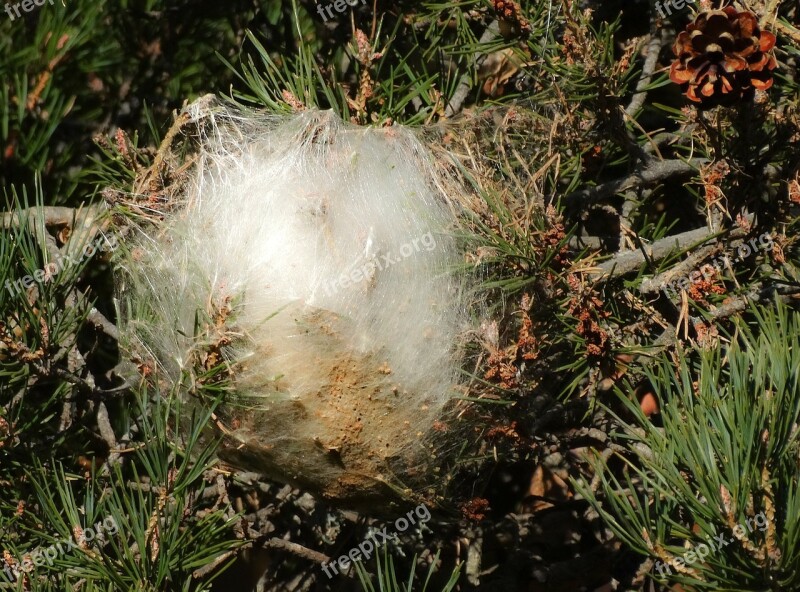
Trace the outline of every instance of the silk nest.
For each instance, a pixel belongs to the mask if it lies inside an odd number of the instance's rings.
[[[264,115],[200,102],[187,109],[199,132],[186,184],[161,217],[134,225],[122,274],[121,315],[128,346],[134,355],[152,360],[159,373],[190,395],[220,370],[232,386],[216,416],[224,435],[223,459],[306,488],[323,497],[362,506],[405,496],[429,478],[438,461],[432,443],[440,417],[460,390],[463,336],[467,333],[467,289],[459,245],[462,189],[416,132],[401,126],[366,128],[345,123],[330,111],[307,111],[289,115]]]

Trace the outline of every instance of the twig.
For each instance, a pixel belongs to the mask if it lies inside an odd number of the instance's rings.
[[[249,542],[247,544],[231,550],[227,551],[216,558],[211,562],[194,571],[192,574],[193,578],[198,579],[203,579],[217,568],[221,564],[240,552],[244,547],[249,545]]]
[[[680,133],[667,132],[665,131],[659,132],[649,138],[649,142],[643,147],[644,152],[649,155],[657,151],[657,149],[663,147],[671,145],[687,139],[691,139],[692,135],[691,131],[695,126],[695,124],[690,124],[687,128]]]
[[[88,206],[77,209],[60,206],[37,206],[3,213],[1,217],[3,229],[18,228],[23,225],[30,227],[35,227],[36,222],[41,219],[46,227],[53,226],[68,226],[75,227],[84,225],[87,219],[93,220],[99,217],[102,210],[97,206]]]
[[[102,438],[109,447],[109,450],[113,450],[117,448],[116,436],[111,425],[109,415],[106,407],[104,403],[100,402],[97,407],[97,421],[98,429]]]
[[[585,206],[627,190],[649,185],[669,178],[696,173],[700,166],[708,162],[705,158],[696,158],[686,161],[677,159],[658,161],[649,161],[646,167],[623,178],[612,181],[593,187],[578,190],[566,196],[565,203],[568,207]]]
[[[483,535],[480,529],[477,529],[477,532],[470,533],[470,543],[467,550],[467,557],[465,569],[465,575],[469,584],[476,586],[480,586],[481,565],[483,541]]]
[[[644,263],[648,261],[654,262],[663,259],[676,249],[686,249],[696,245],[702,244],[717,237],[713,234],[709,235],[707,228],[700,228],[661,239],[655,242],[648,248],[644,246],[639,250],[621,252],[599,265],[593,270],[596,280],[605,280],[621,276],[636,270]]]
[[[643,105],[647,95],[646,87],[651,83],[652,76],[657,65],[659,55],[663,42],[664,31],[662,27],[660,34],[656,28],[647,46],[647,53],[640,77],[637,83],[636,90],[629,105],[625,109],[625,113],[632,117]]]
[[[778,289],[773,285],[764,286],[762,283],[756,283],[745,293],[732,298],[717,308],[711,311],[701,311],[701,316],[693,316],[688,319],[692,325],[703,322],[713,322],[726,319],[736,314],[744,311],[754,303],[765,302],[774,296],[783,302],[791,302],[797,290],[792,290],[786,291]]]
[[[625,191],[625,200],[618,215],[619,226],[618,249],[620,251],[626,250],[628,240],[629,236],[633,236],[639,244],[641,240],[632,229],[630,221],[630,217],[636,206],[635,192],[630,191]]]
[[[776,19],[772,24],[776,31],[792,39],[795,43],[800,44],[800,31],[792,26],[786,24],[781,21]]]
[[[134,385],[130,382],[126,382],[122,385],[109,389],[101,389],[97,388],[90,382],[73,373],[66,369],[48,364],[47,366],[35,360],[28,359],[20,357],[17,352],[16,358],[29,365],[40,378],[59,378],[73,385],[82,393],[96,399],[102,399],[106,400],[110,398],[127,394]],[[68,397],[64,401],[72,401],[72,397]],[[24,347],[20,346],[18,350],[22,351]]]
[[[744,294],[732,298],[721,306],[712,311],[703,311],[702,316],[690,318],[693,324],[704,321],[717,321],[725,319],[747,309],[752,303],[764,301],[776,293],[781,300],[787,301],[792,297],[789,295],[783,295],[776,291],[773,286],[764,286],[760,283],[756,283]]]
[[[86,317],[86,321],[92,324],[96,330],[106,335],[115,341],[119,342],[120,337],[118,328],[101,313],[97,309],[93,307]]]
[[[216,100],[213,94],[206,94],[185,107],[176,117],[172,125],[165,135],[158,149],[155,157],[151,165],[141,180],[137,182],[134,193],[139,194],[158,192],[159,188],[165,186],[162,171],[166,166],[172,144],[185,126],[193,122],[197,122],[200,118],[205,117],[212,108]]]
[[[462,76],[454,93],[445,110],[445,117],[450,118],[461,111],[464,102],[468,96],[472,88],[471,77],[470,73],[466,72]],[[479,41],[479,45],[487,44],[494,40],[499,34],[499,23],[495,19],[487,28],[482,35]],[[486,58],[486,54],[479,50],[473,56],[474,65],[476,70]]]
[[[94,389],[87,381],[67,370],[57,366],[46,365],[34,360],[21,360],[29,365],[37,375],[43,378],[59,378],[77,387],[79,391],[88,394],[92,393]]]
[[[703,260],[716,254],[722,249],[722,245],[719,243],[703,247],[691,254],[684,260],[667,271],[651,278],[643,280],[639,287],[639,292],[643,295],[655,293],[659,291],[672,281],[673,278],[686,276],[688,272],[697,268]]]
[[[683,250],[704,244],[719,237],[720,233],[712,234],[705,228],[700,228],[674,235],[655,241],[648,249],[644,246],[639,250],[621,252],[597,266],[591,271],[595,276],[594,280],[606,280],[624,275],[638,269],[645,262],[654,262],[665,258],[676,249]],[[739,229],[733,229],[730,234],[734,236],[738,236]]]
[[[121,385],[107,389],[94,389],[91,394],[92,398],[96,400],[109,400],[127,395],[135,385],[134,380],[128,379]]]
[[[264,548],[273,548],[288,551],[298,556],[311,561],[322,564],[326,563],[330,561],[330,557],[320,552],[309,549],[296,543],[275,537],[273,537],[263,543]]]

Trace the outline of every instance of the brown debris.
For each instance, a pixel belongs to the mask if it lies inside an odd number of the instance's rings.
[[[493,4],[496,12],[499,18],[501,34],[506,38],[516,35],[526,39],[531,34],[531,26],[528,20],[521,14],[521,10],[518,4],[512,0],[494,0]]]
[[[559,476],[556,472],[543,465],[539,465],[534,472],[528,491],[528,496],[535,498],[526,503],[526,507],[532,514],[553,507],[559,502],[564,502],[568,500],[572,497],[572,493],[566,481]]]
[[[609,352],[611,345],[608,334],[599,324],[599,321],[608,317],[610,313],[603,309],[603,301],[591,291],[587,293],[579,293],[584,291],[578,278],[574,274],[569,276],[568,281],[571,289],[577,293],[571,298],[567,313],[579,320],[575,332],[584,339],[586,344],[586,354],[588,358],[602,358]]]
[[[483,498],[477,497],[468,501],[461,505],[461,511],[463,516],[468,520],[478,522],[484,519],[490,508],[489,505],[489,501]]]
[[[521,322],[516,342],[508,348],[500,348],[496,323],[486,327],[484,333],[484,347],[488,350],[489,354],[487,361],[488,370],[484,373],[484,378],[496,381],[502,388],[511,389],[519,386],[518,373],[519,366],[522,362],[536,360],[539,355],[538,341],[532,333],[533,323],[528,313],[532,304],[530,295],[524,294],[521,301],[521,308],[519,312]]]

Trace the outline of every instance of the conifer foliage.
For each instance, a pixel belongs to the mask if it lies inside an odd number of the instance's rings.
[[[545,0],[541,1],[213,0],[25,0],[0,10],[0,177],[4,206],[0,215],[0,590],[418,590],[792,590],[800,588],[798,425],[800,162],[800,8],[784,0]],[[461,257],[447,272],[460,274],[466,295],[457,346],[463,354],[458,389],[428,433],[413,436],[427,456],[424,476],[386,470],[379,481],[400,503],[354,508],[335,496],[312,496],[291,476],[302,474],[303,456],[285,454],[285,464],[268,476],[245,470],[219,456],[233,425],[225,412],[238,390],[226,306],[197,311],[193,332],[158,326],[159,338],[193,342],[191,358],[168,376],[154,351],[131,348],[119,312],[151,328],[147,306],[126,310],[128,271],[143,255],[133,236],[142,228],[157,228],[180,208],[207,127],[193,113],[210,104],[227,113],[257,112],[272,119],[328,108],[350,127],[404,125],[429,152],[443,183],[464,189],[450,214],[459,225],[447,238]],[[384,548],[353,567],[347,553],[386,532]],[[350,455],[312,439],[315,454],[338,468]],[[431,510],[425,523],[395,528],[414,506]],[[330,579],[320,567],[334,562],[341,568]]]

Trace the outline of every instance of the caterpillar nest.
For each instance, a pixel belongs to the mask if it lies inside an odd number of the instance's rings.
[[[466,315],[464,279],[455,271],[462,259],[453,236],[458,227],[458,188],[449,179],[445,185],[436,160],[410,130],[397,126],[375,130],[346,124],[331,112],[310,111],[280,116],[255,115],[199,101],[186,110],[201,132],[193,173],[158,221],[136,225],[124,270],[121,315],[131,354],[149,358],[176,384],[189,374],[200,385],[204,375],[222,364],[233,388],[217,415],[225,433],[222,457],[232,464],[261,472],[345,505],[366,506],[403,498],[405,485],[418,482],[438,463],[424,443],[438,417],[457,391],[460,364],[459,343]]]

